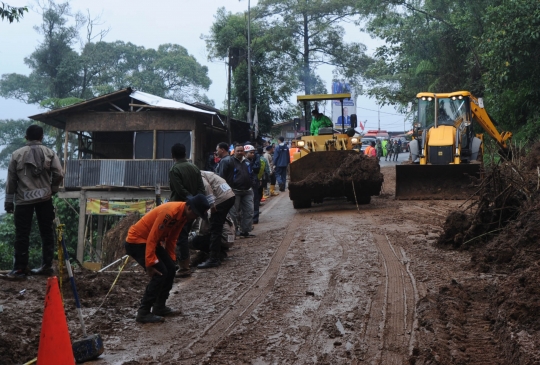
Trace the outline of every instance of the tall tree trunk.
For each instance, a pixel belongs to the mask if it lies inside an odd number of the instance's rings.
[[[303,42],[304,40],[304,50],[303,54],[304,62],[304,82],[305,94],[307,95],[311,94],[311,84],[310,73],[309,50],[309,44],[308,23],[308,19],[307,10],[305,10],[303,14],[304,37]]]

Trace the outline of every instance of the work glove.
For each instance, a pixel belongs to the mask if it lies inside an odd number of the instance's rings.
[[[4,204],[4,208],[7,213],[13,213],[14,209],[14,203],[12,202],[5,202]]]

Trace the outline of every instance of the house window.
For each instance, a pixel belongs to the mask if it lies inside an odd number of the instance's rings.
[[[171,148],[174,144],[179,143],[186,145],[186,155],[189,160],[191,157],[191,131],[157,131],[156,142],[156,159],[171,159]],[[134,132],[133,154],[135,159],[153,159],[153,141],[154,135],[153,131]]]

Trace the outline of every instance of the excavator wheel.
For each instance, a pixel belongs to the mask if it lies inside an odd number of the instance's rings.
[[[311,200],[293,200],[293,206],[295,209],[299,209],[310,208],[311,206]]]

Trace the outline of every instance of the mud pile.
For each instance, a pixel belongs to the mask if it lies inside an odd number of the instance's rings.
[[[318,168],[317,161],[310,161],[310,168],[314,171],[301,180],[297,181],[290,180],[289,188],[291,195],[291,199],[314,199],[316,203],[324,197],[337,196],[347,196],[351,201],[356,193],[357,196],[368,196],[379,195],[384,178],[380,170],[380,166],[377,159],[368,157],[358,153],[350,153],[345,157],[336,165],[330,168],[322,169]],[[325,159],[325,152],[309,154],[307,157],[317,157],[321,159]],[[301,158],[296,164],[304,163]]]
[[[103,264],[106,265],[125,255],[125,250],[124,246],[129,228],[137,222],[140,217],[138,213],[128,214],[114,225],[110,230],[108,230],[103,239],[104,254],[103,257]]]
[[[427,323],[430,318],[437,318],[440,325],[450,326],[452,322],[465,323],[471,319],[466,316],[472,306],[484,306],[484,318],[494,336],[492,340],[497,346],[504,359],[502,363],[523,364],[531,364],[540,362],[540,256],[540,144],[531,147],[528,156],[516,156],[510,161],[505,161],[489,170],[479,192],[479,200],[470,203],[465,212],[461,211],[453,212],[448,216],[444,226],[444,231],[439,238],[438,244],[443,246],[471,250],[470,269],[480,277],[487,278],[483,284],[480,279],[473,283],[463,284],[459,295],[449,295],[455,303],[468,303],[466,308],[448,317],[446,322],[440,320],[447,311],[438,305],[449,293],[440,294],[428,300],[430,310],[424,310],[421,315],[422,320]],[[419,363],[428,362],[427,352],[415,360],[423,359]],[[483,292],[482,296],[474,298],[472,293]],[[468,297],[465,301],[462,296]]]
[[[30,276],[27,281],[15,282],[4,280],[0,280],[0,303],[3,307],[0,317],[0,364],[18,364],[25,363],[37,356],[47,281],[45,277]],[[128,263],[125,270],[130,271],[122,274],[103,306],[98,310],[117,275],[116,273],[99,273],[86,271],[78,271],[74,274],[88,333],[98,333],[102,335],[111,335],[123,330],[126,321],[133,321],[138,304],[145,287],[141,282],[145,280],[145,273]],[[62,291],[64,299],[64,303],[71,339],[75,340],[83,337],[78,318],[72,292],[66,276],[63,281]]]

